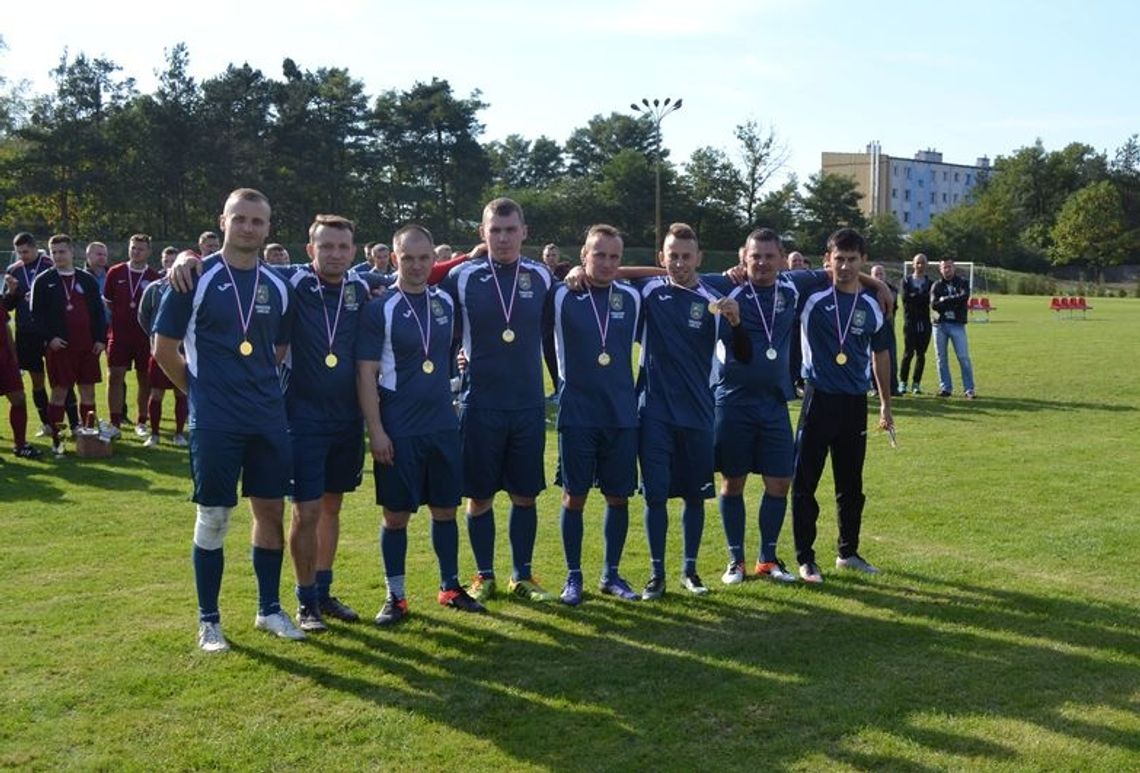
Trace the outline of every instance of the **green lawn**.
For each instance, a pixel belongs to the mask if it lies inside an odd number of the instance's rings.
[[[1056,321],[1042,297],[1000,297],[991,323],[969,326],[980,400],[907,397],[895,403],[900,447],[892,450],[880,432],[869,437],[863,554],[885,571],[871,580],[829,571],[836,528],[826,505],[818,545],[827,581],[822,587],[719,584],[726,553],[715,503],[710,503],[700,570],[714,592],[701,599],[682,596],[675,578],[662,602],[628,604],[591,594],[578,610],[499,599],[486,617],[463,616],[434,604],[435,564],[423,515],[412,524],[409,554],[410,621],[395,630],[343,625],[301,644],[272,639],[252,628],[255,604],[244,509],[230,535],[221,609],[233,652],[211,658],[195,650],[196,613],[189,554],[193,518],[185,453],[170,447],[144,450],[133,437],[118,442],[114,459],[25,462],[6,455],[0,467],[3,710],[0,714],[0,767],[75,768],[712,770],[738,767],[785,769],[1140,769],[1140,583],[1136,579],[1140,490],[1140,300],[1099,299],[1088,321]],[[383,599],[370,473],[362,490],[347,499],[335,592],[371,618]],[[548,586],[557,591],[562,577],[557,494],[549,490],[540,500],[540,534],[535,566]],[[635,499],[624,573],[640,585],[648,573],[639,499]],[[587,505],[587,577],[601,564],[600,497]],[[498,569],[509,571],[505,500],[500,496]],[[672,509],[670,571],[680,562],[679,514]],[[757,489],[751,485],[748,541],[755,546]],[[790,521],[781,540],[781,554],[792,559]],[[7,424],[0,417],[0,450],[11,447]],[[464,535],[460,566],[473,566]],[[554,434],[548,438],[548,471],[553,472]],[[287,568],[282,597],[291,600],[292,582]],[[931,350],[926,388],[936,384]]]

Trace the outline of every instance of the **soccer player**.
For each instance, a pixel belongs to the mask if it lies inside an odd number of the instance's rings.
[[[397,281],[387,295],[368,304],[357,341],[357,385],[360,407],[364,415],[373,462],[378,504],[384,509],[380,540],[388,594],[375,622],[379,625],[393,625],[408,616],[405,583],[407,524],[420,505],[426,503],[431,513],[431,538],[440,568],[439,604],[468,612],[487,611],[463,589],[458,580],[458,530],[455,516],[460,500],[462,469],[458,421],[452,409],[448,373],[456,320],[454,303],[447,294],[426,284],[435,256],[430,231],[415,224],[398,230],[392,239],[397,265]]]
[[[554,280],[542,264],[520,256],[527,231],[522,208],[511,199],[499,198],[485,205],[479,232],[490,253],[487,258],[468,261],[454,268],[440,285],[455,301],[462,320],[462,346],[468,360],[466,390],[460,395],[460,424],[463,443],[464,493],[467,497],[467,529],[478,571],[471,585],[472,596],[482,603],[494,595],[496,588],[494,565],[495,532],[494,495],[505,488],[510,498],[509,530],[512,553],[511,592],[525,599],[544,602],[555,600],[533,577],[531,563],[537,528],[536,496],[545,488],[544,451],[546,435],[542,367],[543,310]]]
[[[44,341],[32,321],[29,307],[32,293],[31,288],[36,276],[52,267],[51,259],[39,253],[35,238],[28,232],[19,232],[13,239],[13,248],[17,258],[7,269],[7,274],[16,279],[19,299],[15,309],[15,339],[17,358],[20,369],[28,373],[31,381],[33,401],[41,424],[40,436],[51,435],[48,412],[48,395],[45,388]]]
[[[173,265],[180,251],[175,246],[168,246],[162,249],[160,256],[160,261],[163,269],[159,272],[161,276],[165,276]]]
[[[969,353],[966,326],[968,319],[968,304],[970,289],[966,280],[956,275],[954,261],[946,257],[939,264],[940,278],[930,288],[930,305],[939,315],[934,326],[937,368],[939,376],[939,397],[949,397],[953,391],[953,384],[948,357],[947,344],[951,342],[960,367],[965,397],[971,400],[976,398],[973,368]]]
[[[589,490],[597,484],[605,499],[604,532],[604,566],[599,590],[629,602],[642,598],[618,572],[628,530],[628,499],[637,485],[638,416],[632,371],[632,349],[639,325],[641,297],[631,286],[614,281],[623,255],[623,239],[614,227],[602,224],[590,227],[581,255],[588,287],[576,292],[561,284],[554,292],[551,308],[561,384],[557,425],[559,436],[559,481],[563,487],[561,527],[568,574],[561,596],[563,603],[576,607],[582,600],[581,550],[583,538],[583,512]]]
[[[157,447],[160,442],[159,430],[162,418],[162,405],[166,389],[174,389],[174,408],[176,427],[172,442],[175,447],[185,447],[189,445],[184,430],[188,415],[187,395],[175,387],[155,360],[152,352],[147,364],[147,374],[150,391],[147,404],[147,413],[150,424],[150,434],[144,443],[144,447]],[[152,332],[154,320],[162,297],[169,288],[168,273],[171,269],[178,253],[170,254],[166,248],[163,252],[162,260],[165,274],[162,278],[149,284],[143,292],[138,305],[138,324],[148,334]],[[195,256],[189,249],[185,254],[189,256]]]
[[[858,553],[864,503],[862,474],[866,449],[867,401],[872,366],[880,403],[879,428],[893,429],[885,315],[873,297],[861,291],[860,273],[866,261],[865,240],[855,229],[841,228],[828,239],[827,261],[834,279],[833,287],[808,294],[800,318],[807,386],[797,430],[795,470],[792,488],[793,526],[800,578],[809,583],[823,583],[814,548],[819,508],[815,493],[829,452],[831,456],[839,527],[837,567],[874,574],[879,571]]]
[[[283,245],[276,243],[271,243],[264,248],[264,259],[267,264],[273,266],[287,266],[290,262],[290,257],[286,249]]]
[[[899,385],[897,363],[897,344],[895,332],[895,312],[886,315],[886,326],[889,343],[888,347],[890,362],[890,386],[893,397],[905,394],[905,389],[900,391]],[[897,309],[898,289],[891,283],[887,281],[885,270],[881,264],[874,264],[870,271],[871,276],[886,285],[894,298],[894,308]]]
[[[85,262],[84,269],[96,279],[101,295],[105,286],[108,270],[107,266],[108,260],[108,252],[105,242],[94,241],[87,244],[85,252]]]
[[[445,262],[451,260],[453,256],[453,250],[450,244],[440,244],[435,247],[435,262]]]
[[[188,394],[191,413],[191,468],[197,513],[192,554],[199,607],[198,647],[207,652],[220,652],[229,648],[221,629],[218,601],[224,565],[223,545],[233,507],[237,504],[237,481],[241,475],[243,496],[249,496],[253,516],[252,561],[258,588],[258,610],[254,626],[286,639],[306,638],[280,607],[279,588],[284,545],[283,502],[293,468],[284,399],[277,370],[290,338],[295,305],[290,288],[275,272],[259,263],[258,256],[270,229],[271,206],[263,193],[243,187],[230,193],[219,220],[225,236],[221,252],[206,258],[192,293],[165,293],[155,323],[155,358],[175,386]]]
[[[902,301],[904,313],[904,352],[901,364],[900,380],[903,392],[906,390],[912,357],[915,363],[911,390],[913,394],[922,394],[921,385],[925,363],[925,358],[931,336],[930,295],[932,281],[926,274],[928,260],[926,255],[919,253],[912,258],[912,274],[905,278],[902,287]]]
[[[147,373],[147,365],[150,355],[150,339],[147,331],[140,326],[138,319],[138,303],[147,285],[159,279],[160,275],[147,263],[151,249],[151,236],[144,234],[135,234],[130,237],[127,262],[117,264],[108,270],[102,296],[111,315],[107,355],[109,369],[108,396],[110,422],[115,429],[113,434],[117,436],[122,422],[126,371],[135,369],[138,388],[136,434],[149,439],[152,433],[147,427],[148,405],[150,389]]]
[[[559,380],[557,366],[557,358],[554,348],[553,330],[546,332],[543,342],[543,354],[548,373],[553,387],[551,394],[547,396],[548,401],[556,401],[559,388]],[[573,265],[568,261],[561,261],[559,247],[553,243],[548,243],[543,247],[542,256],[543,263],[549,270],[554,278],[558,280],[564,280]]]
[[[16,278],[9,273],[5,278],[5,292],[0,298],[0,370],[0,393],[6,396],[10,402],[9,418],[14,440],[13,454],[20,458],[35,459],[41,456],[40,451],[28,443],[26,438],[27,422],[27,408],[24,384],[20,373],[18,360],[7,324],[10,310],[16,309],[22,299]]]
[[[85,417],[95,409],[94,385],[102,380],[99,356],[105,348],[106,340],[105,316],[95,279],[85,271],[75,268],[72,239],[66,234],[56,234],[48,240],[54,266],[37,276],[32,287],[31,313],[33,322],[47,348],[47,369],[52,391],[48,408],[55,456],[61,456],[64,451],[59,425],[64,420],[66,395],[74,387],[78,386],[80,414]]]
[[[786,402],[795,395],[788,362],[802,294],[828,285],[826,273],[797,270],[781,273],[785,260],[781,240],[774,230],[763,228],[750,232],[740,253],[748,281],[737,287],[724,287],[724,278],[712,275],[703,278],[739,303],[742,326],[751,341],[751,359],[745,362],[726,350],[720,358],[715,387],[715,462],[722,475],[719,503],[730,559],[722,580],[726,585],[740,584],[746,577],[745,548],[746,513],[744,491],[749,473],[761,474],[764,488],[757,517],[760,541],[755,571],[760,578],[794,583],[795,577],[777,556],[778,539],[784,522],[794,460],[794,442]]]
[[[204,258],[217,253],[221,248],[221,242],[217,233],[210,231],[203,231],[198,238],[198,255]]]
[[[682,498],[683,552],[681,586],[698,596],[708,591],[698,574],[696,564],[705,519],[704,500],[713,496],[713,431],[714,403],[711,385],[714,373],[715,349],[726,327],[738,333],[726,336],[730,346],[738,344],[737,358],[747,362],[751,357],[751,343],[741,324],[738,301],[725,298],[702,283],[697,273],[702,257],[695,231],[683,222],[670,225],[659,257],[669,275],[635,282],[642,295],[643,323],[640,374],[638,379],[639,455],[645,506],[645,525],[650,551],[651,575],[641,595],[646,601],[662,597],[666,586],[664,562],[668,521],[667,499]]]

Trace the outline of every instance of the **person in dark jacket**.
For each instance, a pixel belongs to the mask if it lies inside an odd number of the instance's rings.
[[[961,371],[965,398],[975,399],[975,387],[973,369],[969,354],[966,327],[968,320],[968,303],[970,291],[967,281],[956,275],[954,260],[945,258],[940,264],[941,278],[931,286],[931,307],[939,316],[934,326],[937,364],[939,376],[939,397],[949,397],[954,391],[947,354],[947,342],[952,343]]]

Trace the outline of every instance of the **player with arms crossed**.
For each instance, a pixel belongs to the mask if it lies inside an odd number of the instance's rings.
[[[155,358],[175,386],[189,394],[191,435],[190,456],[197,514],[192,554],[199,605],[199,648],[211,653],[229,649],[220,627],[218,601],[224,565],[223,546],[232,511],[237,503],[237,478],[242,477],[242,495],[249,497],[252,514],[252,561],[258,587],[256,627],[287,639],[306,638],[280,607],[279,588],[284,549],[283,504],[293,467],[285,406],[277,368],[290,339],[295,304],[289,286],[269,268],[259,265],[258,254],[270,230],[271,209],[267,198],[260,191],[244,188],[230,193],[219,221],[225,234],[221,252],[206,259],[192,293],[166,293],[161,302],[155,324]]]
[[[380,543],[388,592],[383,606],[374,621],[379,625],[393,625],[408,616],[405,582],[408,521],[422,503],[431,511],[431,538],[440,568],[439,604],[468,612],[485,612],[484,607],[465,592],[458,579],[458,529],[455,519],[461,496],[461,445],[448,377],[455,326],[454,304],[447,294],[426,285],[435,255],[432,237],[425,227],[408,224],[393,236],[393,250],[397,263],[397,281],[385,297],[374,300],[366,307],[356,346],[357,393],[367,428],[374,467],[377,502],[383,509]]]
[[[855,229],[841,228],[829,237],[827,259],[835,284],[830,288],[809,294],[802,308],[801,323],[806,388],[796,438],[796,458],[792,492],[794,534],[800,578],[815,585],[823,581],[814,550],[819,507],[815,494],[827,457],[830,452],[835,487],[839,535],[836,567],[873,574],[879,571],[858,554],[864,500],[862,475],[866,450],[867,398],[872,369],[880,403],[879,428],[892,430],[889,353],[885,314],[872,296],[862,292],[860,273],[867,259],[864,239]]]

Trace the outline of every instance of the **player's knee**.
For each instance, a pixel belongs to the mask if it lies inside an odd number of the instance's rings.
[[[194,544],[204,550],[216,550],[223,547],[225,537],[228,531],[231,511],[230,507],[212,507],[198,506],[194,537]]]

